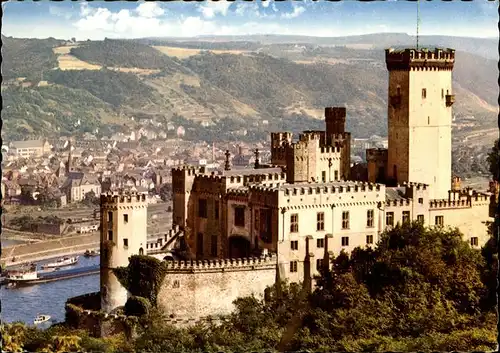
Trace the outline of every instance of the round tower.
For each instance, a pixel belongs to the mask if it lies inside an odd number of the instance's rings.
[[[133,255],[142,255],[146,254],[147,236],[147,206],[146,195],[134,193],[127,193],[113,194],[109,193],[101,195],[100,211],[101,215],[100,258],[101,309],[108,313],[126,303],[128,295],[127,291],[119,282],[112,270],[118,267],[126,267],[129,262],[129,257]]]

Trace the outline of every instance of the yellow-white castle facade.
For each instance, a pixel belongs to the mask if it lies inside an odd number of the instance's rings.
[[[387,49],[386,61],[389,72],[388,122],[389,142],[388,149],[367,149],[367,180],[352,180],[350,157],[351,134],[345,131],[346,109],[341,107],[325,108],[326,131],[304,131],[295,142],[290,132],[271,133],[271,165],[260,165],[257,151],[255,168],[231,169],[228,152],[224,171],[212,171],[188,166],[172,169],[174,234],[182,234],[191,257],[188,261],[169,262],[167,274],[158,298],[159,305],[174,317],[186,319],[228,313],[237,297],[260,293],[278,279],[308,282],[328,260],[342,251],[350,252],[356,247],[375,246],[382,232],[398,223],[417,220],[428,226],[445,226],[458,227],[472,247],[481,247],[488,239],[487,222],[492,220],[490,214],[491,194],[460,188],[460,179],[451,177],[451,123],[454,98],[452,87],[452,73],[455,57],[453,49],[418,50],[414,49],[397,50]],[[102,241],[106,242],[110,234],[117,239],[109,259],[101,259],[102,264],[121,265],[133,253],[163,254],[152,246],[146,235],[147,221],[142,204],[120,202],[118,197],[104,197],[102,209]],[[125,293],[116,289],[116,296],[109,291],[119,286],[107,267],[101,285],[103,304],[108,312],[125,303]],[[128,232],[126,249],[119,233],[120,227]],[[136,212],[141,219],[133,219]],[[142,226],[131,226],[136,221]]]

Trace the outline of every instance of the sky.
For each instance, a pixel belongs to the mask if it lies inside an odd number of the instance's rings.
[[[348,0],[337,2],[322,0],[296,0],[280,1],[268,0],[248,2],[243,0],[229,1],[204,1],[138,2],[68,1],[56,2],[43,0],[38,2],[25,1],[21,2],[11,1],[3,3],[2,35],[27,38],[48,38],[86,40],[100,40],[106,38],[179,37],[192,37],[204,35],[280,34],[331,37],[389,32],[416,35],[417,3],[399,0],[363,2]],[[420,34],[425,35],[444,35],[487,38],[498,37],[498,1],[483,0],[446,2],[436,1],[420,1]]]

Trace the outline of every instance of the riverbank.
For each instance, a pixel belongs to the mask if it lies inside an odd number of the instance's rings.
[[[16,245],[9,247],[2,248],[2,255],[0,259],[1,263],[8,267],[15,266],[30,262],[41,261],[57,257],[67,256],[81,254],[88,250],[96,250],[100,248],[100,235],[98,231],[89,235],[78,235],[28,244]]]

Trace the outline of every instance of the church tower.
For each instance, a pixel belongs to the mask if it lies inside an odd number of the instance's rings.
[[[418,182],[428,184],[430,188],[430,197],[436,199],[446,199],[451,186],[451,140],[452,106],[454,102],[454,96],[452,92],[452,73],[456,52],[452,49],[436,49],[432,51],[424,49],[406,49],[400,50],[386,49],[386,63],[389,74],[388,103],[388,156],[386,174],[388,182],[396,183],[409,182]]]
[[[125,304],[128,298],[127,290],[122,286],[113,273],[114,268],[127,266],[129,262],[129,257],[133,255],[145,255],[147,242],[147,203],[145,195],[132,193],[128,194],[101,194],[101,200],[100,211],[101,215],[100,264],[101,310],[108,313]]]
[[[69,139],[68,142],[69,151],[68,154],[68,159],[66,163],[66,176],[69,176],[70,172],[73,171],[73,167],[72,162],[73,162],[72,157],[72,150],[73,146],[72,143],[72,139]]]

